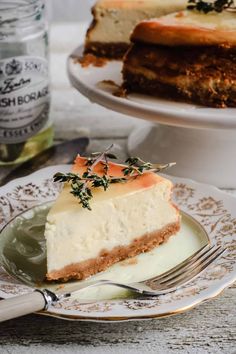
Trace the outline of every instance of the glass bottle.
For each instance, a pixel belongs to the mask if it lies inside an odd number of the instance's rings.
[[[14,164],[22,162],[35,155],[52,144],[53,136],[52,124],[49,118],[50,97],[49,84],[48,59],[48,28],[45,13],[45,1],[41,0],[5,0],[0,3],[0,165]]]

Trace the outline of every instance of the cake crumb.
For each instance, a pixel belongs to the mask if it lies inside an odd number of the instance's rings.
[[[115,83],[114,81],[110,80],[103,80],[99,82],[98,83],[98,87],[104,88],[104,86],[109,88],[113,90],[112,95],[116,97],[125,98],[127,98],[127,91],[121,84],[121,86]]]
[[[90,54],[85,54],[84,56],[80,57],[75,57],[74,59],[74,63],[80,63],[83,68],[85,68],[91,65],[95,66],[96,67],[102,67],[106,65],[107,61],[107,59],[102,57],[98,57],[94,55],[89,53]]]
[[[112,94],[115,96],[121,98],[127,98],[127,89],[126,89],[122,86],[121,86]]]

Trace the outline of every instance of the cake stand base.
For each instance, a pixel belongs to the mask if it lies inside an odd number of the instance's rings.
[[[193,179],[202,182],[212,184],[222,188],[236,188],[236,134],[235,130],[226,130],[196,129],[177,127],[173,127],[165,125],[152,125],[148,124],[133,131],[130,136],[128,142],[128,151],[130,156],[138,156],[147,161],[156,162],[176,162],[177,165],[166,172],[171,175]]]

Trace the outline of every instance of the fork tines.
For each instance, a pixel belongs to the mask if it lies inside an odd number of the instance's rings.
[[[221,247],[222,246],[212,245],[213,246],[206,245],[199,250],[189,258],[170,270],[158,276],[148,280],[144,283],[149,286],[154,290],[168,289],[172,288],[176,288],[187,282],[191,280],[198,275],[204,270],[221,255],[227,250]]]

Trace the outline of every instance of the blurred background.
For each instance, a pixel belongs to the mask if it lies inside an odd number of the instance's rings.
[[[69,54],[84,42],[86,31],[92,18],[91,13],[91,8],[96,0],[46,0],[48,14],[50,21],[50,62],[52,98],[51,118],[54,122],[55,140],[58,142],[75,138],[79,136],[89,136],[91,139],[89,151],[102,151],[112,142],[116,144],[116,148],[120,151],[117,153],[123,160],[126,156],[126,150],[127,138],[132,131],[137,127],[142,127],[147,124],[145,121],[126,116],[120,114],[104,108],[96,104],[91,104],[91,102],[72,87],[68,79],[66,64]]]
[[[48,0],[46,1],[48,9],[49,17],[52,21],[85,21],[90,19],[90,8],[92,4],[93,6],[94,1],[92,0]]]

